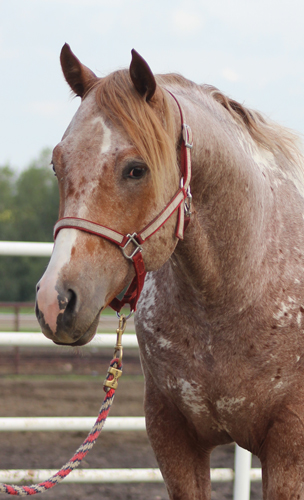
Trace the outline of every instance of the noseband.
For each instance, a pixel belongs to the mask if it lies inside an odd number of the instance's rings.
[[[181,117],[182,131],[181,158],[181,176],[180,187],[175,195],[158,216],[156,217],[138,233],[124,235],[119,232],[97,223],[80,218],[66,217],[58,220],[54,228],[54,240],[62,228],[72,228],[87,232],[104,238],[119,246],[125,258],[132,261],[135,269],[135,276],[127,290],[123,295],[122,298],[118,297],[114,298],[109,305],[118,313],[125,304],[129,304],[131,311],[135,311],[138,300],[143,287],[146,273],[142,253],[142,244],[160,229],[171,216],[178,210],[178,217],[175,234],[177,238],[183,239],[184,232],[189,222],[191,213],[191,202],[192,198],[190,189],[191,171],[191,162],[192,132],[189,126],[185,123],[183,111],[177,99],[172,93],[168,91],[177,103]],[[128,247],[131,243],[135,247],[130,253]]]

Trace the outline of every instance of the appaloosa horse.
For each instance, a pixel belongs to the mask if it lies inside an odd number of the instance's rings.
[[[170,500],[205,500],[210,498],[209,457],[214,446],[234,441],[258,456],[262,463],[264,500],[304,499],[304,176],[303,161],[296,138],[292,133],[228,98],[213,87],[195,84],[178,75],[154,76],[146,62],[133,50],[130,68],[99,78],[79,61],[65,44],[61,56],[63,73],[73,92],[82,98],[80,107],[53,154],[53,166],[58,179],[60,195],[59,222],[55,225],[56,241],[49,265],[37,288],[37,315],[44,334],[56,343],[76,346],[88,343],[95,333],[100,313],[110,302],[117,310],[126,301],[135,309],[137,300],[136,327],[145,379],[145,408],[148,434],[168,489]]]

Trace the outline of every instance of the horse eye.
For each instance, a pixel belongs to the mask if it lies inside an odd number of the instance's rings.
[[[127,167],[124,172],[123,176],[126,178],[134,180],[138,180],[144,177],[147,171],[147,167],[144,165],[133,164],[135,163],[132,164],[127,166]]]
[[[139,167],[135,167],[129,172],[128,177],[132,178],[133,179],[139,179],[143,177],[145,175],[146,171],[144,168]]]

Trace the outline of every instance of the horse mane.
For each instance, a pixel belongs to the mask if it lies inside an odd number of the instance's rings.
[[[228,97],[213,86],[209,85],[202,85],[204,91],[210,94],[213,99],[224,107],[234,119],[240,125],[247,130],[254,141],[265,149],[270,151],[275,154],[279,153],[283,154],[286,158],[292,161],[298,158],[298,155],[302,156],[299,146],[299,138],[297,134],[291,130],[276,123],[265,117],[257,111],[251,110],[238,102]]]
[[[140,155],[148,166],[150,170],[156,195],[164,191],[162,168],[171,169],[178,185],[179,174],[176,157],[176,151],[174,121],[168,103],[166,92],[158,88],[158,99],[153,98],[148,102],[137,93],[131,80],[128,70],[119,70],[99,80],[93,87],[97,87],[96,96],[97,104],[111,121],[126,132]],[[161,95],[161,102],[158,101]]]
[[[96,98],[98,105],[110,120],[127,133],[139,153],[150,169],[156,194],[163,192],[162,177],[162,168],[170,168],[175,176],[178,184],[179,171],[176,160],[176,151],[174,122],[168,102],[168,93],[162,88],[167,86],[175,88],[177,92],[198,103],[202,98],[206,101],[206,97],[212,109],[216,103],[221,105],[241,130],[248,133],[257,146],[272,153],[279,169],[284,173],[293,175],[304,184],[304,159],[299,137],[295,132],[272,121],[256,111],[250,109],[230,98],[213,86],[209,85],[198,85],[178,74],[157,75],[157,99],[153,98],[148,103],[137,94],[129,75],[129,71],[125,69],[114,72],[104,78],[98,80],[93,88],[97,87]]]
[[[272,153],[277,167],[281,172],[283,176],[295,181],[298,186],[304,186],[304,165],[303,146],[299,135],[292,130],[264,117],[261,113],[250,109],[225,95],[216,88],[208,85],[201,86],[205,93],[209,94],[215,101],[225,108],[233,119],[243,130],[247,131],[255,143],[263,149]],[[303,187],[300,191],[304,194]],[[298,185],[297,181],[301,182]]]
[[[211,97],[212,101],[218,103],[227,110],[229,114],[233,119],[242,129],[247,131],[256,144],[278,156],[282,155],[286,158],[288,162],[300,164],[304,173],[304,161],[301,142],[299,135],[292,130],[277,123],[265,117],[259,112],[248,108],[227,96],[214,86],[205,84],[198,85],[178,74],[169,74],[167,75],[162,75],[158,77],[158,82],[164,85],[168,84],[178,86],[184,94],[190,97],[190,93],[199,92],[201,96]]]

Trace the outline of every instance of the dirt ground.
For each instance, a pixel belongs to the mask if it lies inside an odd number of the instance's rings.
[[[87,352],[81,355],[75,355],[74,351],[64,348],[60,350],[22,348],[17,352],[12,348],[2,348],[0,354],[0,416],[96,416],[103,398],[102,384],[112,352]],[[53,432],[19,432],[17,433],[0,433],[0,469],[21,468],[60,468],[72,455],[85,438],[86,433],[76,432],[63,433]],[[87,456],[82,466],[86,468],[101,468],[158,467],[145,432],[106,432],[101,434],[95,446]],[[45,493],[43,497],[50,500],[83,500],[167,500],[168,496],[164,484],[159,483],[131,484],[63,484]],[[137,352],[128,351],[124,359],[124,374],[120,382],[110,416],[143,416],[143,380]],[[216,448],[212,455],[211,466],[233,468],[234,458],[234,445]],[[212,500],[225,500],[232,499],[233,484],[229,483],[212,483]],[[251,489],[251,500],[262,500],[261,483],[253,483]],[[19,375],[14,375],[16,368],[16,356],[18,360]],[[260,467],[259,462],[254,458],[252,467]],[[9,498],[0,494],[0,499]]]

